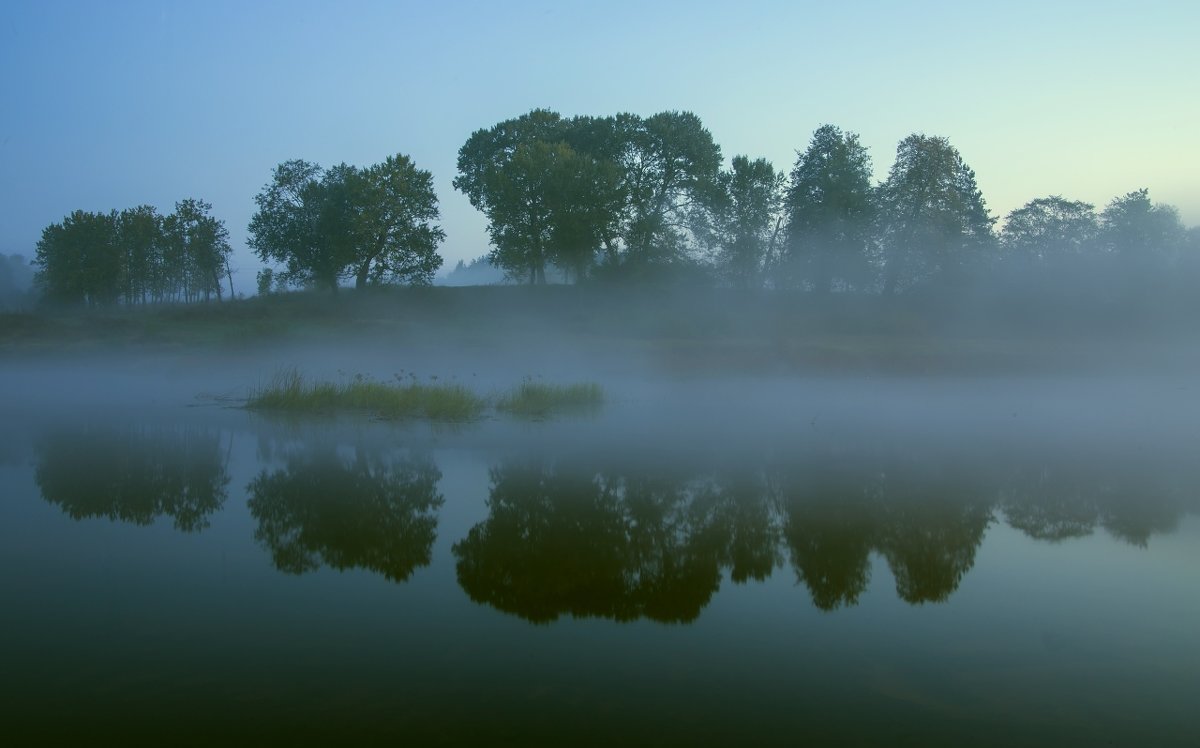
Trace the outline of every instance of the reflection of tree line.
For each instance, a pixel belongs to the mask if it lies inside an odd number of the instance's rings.
[[[565,615],[686,622],[697,617],[727,574],[734,583],[766,579],[786,558],[821,610],[854,605],[869,583],[872,553],[887,561],[901,598],[912,604],[947,600],[969,570],[989,523],[997,516],[1034,539],[1056,541],[1087,535],[1100,526],[1124,541],[1144,546],[1152,534],[1171,531],[1187,507],[1179,475],[1153,470],[1126,472],[1093,464],[1073,468],[927,470],[905,461],[845,462],[808,459],[777,468],[731,472],[609,469],[566,462],[509,461],[492,468],[488,516],[452,547],[460,584],[472,599],[537,622]],[[258,524],[256,535],[281,570],[297,574],[327,565],[336,569],[364,568],[399,582],[430,562],[442,497],[436,488],[442,474],[428,456],[365,449],[341,450],[329,444],[285,450],[248,485],[249,507]],[[228,478],[220,442],[215,432],[141,429],[97,431],[42,441],[36,478],[45,498],[76,518],[103,516],[144,524],[168,515],[181,530],[200,529],[223,503]]]
[[[61,432],[50,435],[38,444],[39,458],[35,478],[44,498],[75,519],[102,517],[145,525],[162,516],[172,518],[175,527],[183,531],[195,531],[208,526],[209,516],[224,504],[229,479],[219,433],[202,429],[132,427],[99,427],[79,432]]]

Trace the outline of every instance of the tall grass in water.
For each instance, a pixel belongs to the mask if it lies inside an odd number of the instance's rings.
[[[359,376],[344,384],[325,382],[308,382],[295,368],[277,373],[270,383],[252,393],[246,406],[253,409],[298,412],[327,412],[337,410],[357,410],[373,412],[385,418],[423,418],[448,421],[464,421],[478,418],[487,407],[487,401],[459,384],[424,384],[414,381],[393,384],[378,382]]]
[[[545,384],[527,380],[511,391],[500,396],[495,403],[498,410],[525,417],[544,417],[556,412],[587,412],[597,409],[604,401],[604,393],[600,385],[593,383],[562,385]]]

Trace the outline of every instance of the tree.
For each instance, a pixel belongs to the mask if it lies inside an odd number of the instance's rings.
[[[956,277],[973,261],[981,258],[994,242],[991,219],[973,173],[946,138],[913,134],[901,141],[887,180],[877,190],[880,224],[879,230],[883,242],[885,272],[883,290],[884,294],[892,294],[902,285],[911,285],[938,275]]]
[[[1079,256],[1094,241],[1099,229],[1093,204],[1076,201],[1068,201],[1058,195],[1030,201],[1020,208],[1014,210],[1006,217],[1001,242],[1007,254],[1035,263],[1066,256]]]
[[[168,269],[163,262],[163,219],[153,206],[142,205],[135,208],[122,210],[115,218],[116,242],[122,253],[122,294],[126,304],[145,304],[150,298],[161,299]]]
[[[842,131],[833,125],[824,125],[815,131],[806,151],[799,155],[792,171],[786,201],[787,223],[787,253],[782,271],[784,277],[792,282],[807,281],[816,293],[828,293],[837,281],[849,286],[867,279],[873,208],[870,157],[855,133]]]
[[[371,282],[429,283],[442,261],[435,248],[445,237],[441,229],[432,223],[439,215],[430,172],[417,169],[407,156],[397,155],[363,170],[342,163],[325,171],[315,164],[296,159],[279,165],[273,173],[273,179],[255,198],[258,210],[251,220],[249,244],[261,259],[284,264],[284,281],[316,285],[336,291],[341,278],[353,276],[359,289]]]
[[[550,144],[539,140],[518,147],[509,161],[490,178],[489,185],[489,230],[494,248],[490,260],[514,277],[528,276],[530,283],[546,283],[545,268],[550,263],[571,269],[579,280],[591,265],[605,226],[613,214],[612,203],[616,188],[615,168],[578,154],[564,143]]]
[[[1186,233],[1174,206],[1151,203],[1147,190],[1143,188],[1113,199],[1100,215],[1100,242],[1102,247],[1124,269],[1141,276],[1148,272],[1165,270],[1176,258],[1185,241]]]
[[[577,280],[585,276],[603,242],[613,235],[622,204],[616,165],[573,149],[568,139],[584,140],[574,130],[587,120],[564,121],[557,113],[536,109],[528,114],[473,133],[458,153],[459,174],[454,183],[488,219],[492,246],[490,260],[514,278],[527,277],[530,283],[544,283],[546,266],[550,263],[571,271]]]
[[[166,255],[171,266],[178,269],[183,295],[186,301],[198,300],[202,296],[207,302],[214,293],[219,301],[222,294],[221,282],[223,277],[230,277],[230,291],[232,297],[232,282],[228,259],[232,251],[223,222],[209,215],[212,205],[202,200],[188,198],[176,203],[175,211],[163,220],[163,233],[166,244]]]
[[[609,129],[614,142],[607,147],[616,156],[621,172],[626,203],[622,235],[625,247],[624,263],[638,273],[687,261],[689,239],[695,235],[698,222],[702,227],[711,211],[721,200],[720,179],[721,150],[693,112],[661,112],[646,119],[630,114],[618,115]]]
[[[431,173],[417,168],[406,154],[388,157],[384,162],[353,173],[355,212],[353,222],[355,279],[357,288],[363,288],[369,280],[378,283],[391,281],[428,285],[442,262],[436,246],[446,237],[441,228],[433,223],[440,217]]]
[[[52,224],[44,229],[37,246],[35,263],[38,267],[37,284],[46,298],[55,302],[94,305],[115,303],[119,299],[121,288],[121,254],[117,246],[116,213],[105,214],[75,211],[58,224]]]
[[[340,274],[351,260],[338,250],[323,229],[328,229],[332,219],[330,205],[337,203],[331,196],[335,182],[322,179],[323,171],[318,165],[300,160],[293,160],[279,164],[273,172],[272,180],[255,198],[258,209],[250,222],[248,244],[262,260],[282,263],[285,267],[283,275],[288,281],[313,284],[336,290]]]
[[[744,155],[734,156],[729,171],[721,172],[720,181],[724,194],[723,204],[715,212],[720,253],[719,260],[721,269],[725,277],[736,286],[751,287],[760,285],[764,268],[772,253],[773,245],[779,231],[782,182],[784,175],[776,173],[771,163],[765,159],[751,160]]]

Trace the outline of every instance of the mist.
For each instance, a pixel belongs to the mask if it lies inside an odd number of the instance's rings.
[[[706,8],[674,11],[669,34],[611,8],[579,14],[406,8],[403,26],[361,27],[384,10],[261,12],[253,56],[185,70],[154,45],[171,39],[172,55],[204,60],[167,11],[131,56],[142,76],[134,105],[118,89],[107,106],[156,124],[120,169],[75,156],[77,170],[106,171],[103,188],[25,181],[39,208],[0,227],[22,237],[0,259],[0,634],[5,732],[23,743],[219,743],[1017,745],[1192,745],[1200,645],[1200,234],[1185,161],[1160,131],[1118,126],[1087,106],[1083,82],[1012,53],[1047,42],[1087,59],[1040,6],[1003,47],[1004,70],[972,67],[975,39],[941,17],[922,46],[891,10],[868,13],[886,34],[845,34],[895,53],[853,63],[831,28],[814,23],[802,56],[777,24],[732,11],[689,35]],[[1104,82],[1108,106],[1158,122],[1186,122],[1186,97],[1132,64]],[[31,142],[92,143],[100,153],[118,140],[113,112],[71,116],[66,93],[37,138],[12,140],[33,161]],[[800,108],[848,117],[838,124],[798,118],[783,90],[808,91]],[[858,90],[845,75],[890,83],[870,97],[829,98],[821,92]],[[1059,112],[1039,104],[1045,79],[1080,102]],[[390,49],[406,55],[403,78],[373,79]],[[350,70],[343,35],[380,57]],[[956,77],[1025,86],[1022,102]],[[349,102],[355,97],[403,108],[389,120]],[[985,37],[1011,22],[963,13]],[[529,29],[558,28],[554,49],[532,45]],[[570,80],[524,92],[550,70]],[[179,113],[208,127],[190,138]],[[95,116],[94,132],[65,129]]]

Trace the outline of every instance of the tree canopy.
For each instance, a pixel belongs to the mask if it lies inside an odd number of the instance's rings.
[[[445,234],[434,222],[439,215],[430,172],[418,169],[406,155],[397,155],[364,169],[342,163],[327,170],[299,159],[277,165],[271,180],[255,198],[258,208],[249,225],[249,245],[263,261],[282,263],[284,281],[336,290],[342,279],[353,277],[359,289],[370,283],[398,283],[428,284],[443,261],[436,251]]]
[[[786,204],[787,216],[787,254],[783,277],[792,283],[807,282],[816,292],[825,293],[839,280],[845,286],[860,284],[869,277],[868,263],[871,240],[871,221],[874,210],[872,196],[870,159],[856,134],[843,131],[832,125],[824,125],[816,130],[806,151],[799,155],[791,174]]]
[[[75,211],[60,222],[46,227],[36,248],[37,283],[46,299],[56,302],[94,306],[116,303],[141,304],[150,302],[207,300],[214,296],[222,298],[222,281],[233,274],[228,262],[232,251],[223,222],[210,215],[211,204],[191,198],[177,202],[173,213],[162,217],[153,206],[144,205],[118,212],[102,213]]]

